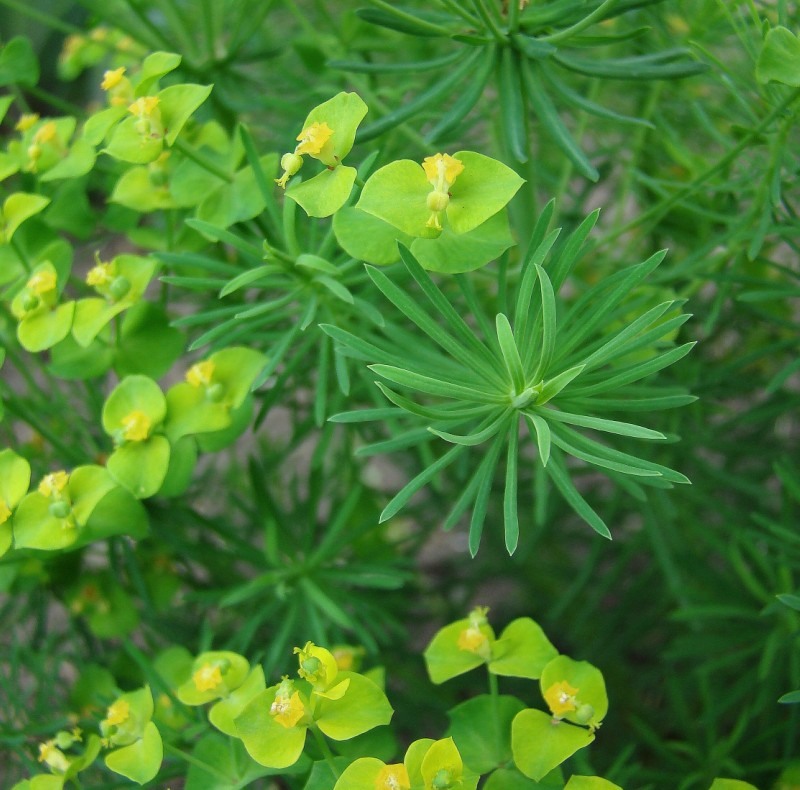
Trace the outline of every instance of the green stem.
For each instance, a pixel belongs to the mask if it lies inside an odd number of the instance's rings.
[[[487,670],[489,690],[490,694],[495,701],[499,695],[498,681],[497,676],[489,669],[487,664]]]
[[[336,765],[333,753],[322,734],[316,726],[311,726],[311,730],[324,757],[334,775],[337,779],[340,777],[341,773]]]
[[[228,183],[232,183],[234,180],[233,176],[196,149],[178,137],[174,142],[173,147],[187,157],[202,167],[208,172],[213,175]]]
[[[192,765],[196,766],[202,770],[210,774],[225,784],[226,786],[234,784],[234,779],[218,769],[214,766],[187,753],[168,743],[164,743],[163,747],[165,752],[173,755]]]

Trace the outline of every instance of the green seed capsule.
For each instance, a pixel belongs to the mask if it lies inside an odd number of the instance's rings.
[[[109,287],[109,293],[114,300],[119,300],[125,297],[131,288],[131,282],[124,276],[117,276],[112,282]]]
[[[575,718],[578,723],[583,724],[588,724],[594,716],[595,712],[593,706],[586,704],[582,704],[577,709],[575,713]]]
[[[54,518],[62,519],[67,517],[70,512],[70,507],[67,502],[61,501],[50,503],[49,510],[49,514]]]

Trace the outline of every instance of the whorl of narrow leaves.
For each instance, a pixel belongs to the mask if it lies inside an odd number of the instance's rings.
[[[544,473],[575,512],[601,535],[611,538],[611,532],[573,481],[574,469],[568,457],[600,470],[627,490],[641,497],[643,485],[665,488],[688,481],[684,474],[616,447],[602,437],[663,443],[668,437],[656,430],[604,416],[610,412],[660,411],[690,403],[695,399],[682,390],[640,384],[641,380],[681,359],[695,344],[673,342],[673,336],[689,316],[680,313],[681,301],[670,299],[645,309],[646,294],[638,288],[664,258],[664,251],[599,281],[571,303],[558,296],[599,213],[594,211],[559,247],[554,247],[561,231],[546,232],[554,208],[550,203],[536,224],[528,253],[520,271],[510,316],[498,311],[493,322],[478,310],[474,317],[480,333],[473,330],[407,249],[400,249],[405,269],[430,305],[377,269],[367,269],[373,283],[430,341],[426,346],[396,323],[387,323],[383,338],[359,337],[333,325],[323,327],[345,354],[368,362],[380,380],[375,382],[394,408],[339,414],[332,421],[351,422],[403,417],[410,429],[360,449],[361,456],[388,452],[432,441],[431,434],[453,445],[409,481],[386,506],[381,517],[384,521],[397,514],[420,489],[472,447],[476,448],[469,458],[473,473],[444,521],[446,529],[471,509],[469,547],[473,555],[477,552],[498,465],[505,458],[503,510],[506,548],[512,554],[518,545],[520,527],[530,520],[518,513],[518,455],[531,442],[538,454],[538,473]]]

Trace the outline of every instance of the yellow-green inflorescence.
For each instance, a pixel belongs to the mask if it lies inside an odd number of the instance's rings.
[[[427,196],[427,207],[432,212],[426,224],[426,227],[442,231],[441,215],[448,207],[450,200],[450,188],[464,169],[463,162],[447,154],[438,153],[424,159],[422,165],[427,179],[434,188]]]

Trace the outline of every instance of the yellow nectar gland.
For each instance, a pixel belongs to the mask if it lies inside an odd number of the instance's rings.
[[[295,154],[304,154],[315,155],[320,153],[333,134],[333,130],[324,121],[322,124],[315,122],[301,132],[296,138],[299,142],[295,150]]]
[[[158,96],[145,96],[137,99],[128,107],[128,111],[138,118],[143,119],[148,119],[152,117],[157,110],[160,102]]]
[[[112,281],[113,277],[111,273],[111,263],[105,263],[99,262],[87,273],[86,280],[87,285],[94,287],[106,285]]]
[[[407,770],[403,764],[396,764],[394,765],[386,765],[380,770],[375,779],[375,790],[410,790],[411,784]]]
[[[57,280],[55,273],[48,270],[43,270],[30,277],[27,283],[27,288],[36,295],[40,296],[56,288]]]
[[[48,121],[37,130],[33,137],[33,143],[38,144],[49,143],[55,139],[57,132],[57,127],[54,121]]]
[[[68,483],[69,476],[67,472],[63,470],[59,470],[45,476],[40,483],[38,487],[39,493],[46,497],[56,497],[60,495]]]
[[[103,79],[101,83],[101,90],[108,91],[114,89],[120,84],[126,71],[125,67],[121,67],[113,70],[108,70],[104,72]]]
[[[210,691],[214,691],[222,682],[222,676],[219,666],[206,663],[194,673],[192,679],[197,690],[201,692]]]
[[[126,722],[130,717],[130,705],[125,699],[119,699],[107,709],[105,724],[109,726],[117,726]]]
[[[185,376],[187,382],[194,387],[206,387],[211,384],[216,365],[210,360],[206,360],[197,363],[190,367]]]
[[[15,130],[19,131],[23,133],[33,127],[38,121],[40,117],[38,113],[27,113],[20,116],[19,120],[15,126]]]
[[[292,692],[293,684],[285,676],[270,707],[270,715],[280,724],[287,729],[295,726],[305,714],[305,708],[298,692]]]
[[[457,645],[460,650],[480,654],[484,652],[489,640],[486,635],[477,628],[472,626],[465,629],[460,633],[457,641]]]
[[[577,710],[577,703],[576,699],[579,689],[573,687],[565,681],[560,681],[551,685],[544,693],[544,697],[554,716],[561,717],[567,713]]]
[[[0,524],[5,523],[9,518],[11,516],[12,512],[8,505],[4,500],[0,500]]]
[[[148,416],[139,410],[135,410],[121,419],[123,438],[128,441],[143,441],[147,439],[152,426],[152,422]]]

